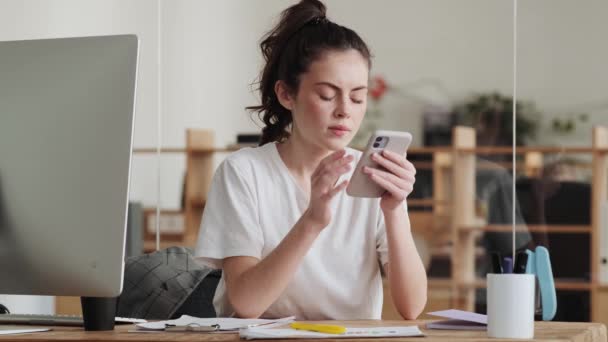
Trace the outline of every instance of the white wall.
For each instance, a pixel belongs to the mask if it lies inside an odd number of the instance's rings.
[[[546,120],[539,139],[541,144],[591,146],[591,129],[594,124],[608,125],[608,44],[606,44],[608,1],[602,0],[568,1],[539,0],[541,1],[519,1],[520,7],[519,22],[521,27],[519,42],[520,58],[518,78],[519,91],[521,96],[535,101],[544,114]],[[573,134],[565,136],[556,135],[549,128],[550,118],[559,117],[575,113],[589,113],[590,121],[585,124],[579,124],[579,129]]]
[[[46,296],[13,295],[0,295],[0,303],[7,307],[11,313],[22,314],[55,314],[55,302],[54,297]]]
[[[104,35],[134,33],[140,37],[140,70],[138,82],[138,93],[136,127],[134,140],[136,145],[151,145],[156,141],[155,136],[154,122],[150,122],[148,117],[140,113],[154,113],[156,109],[156,51],[157,44],[156,29],[156,8],[155,1],[145,0],[132,0],[128,1],[112,0],[0,0],[0,40],[11,40]]]
[[[163,89],[162,106],[162,146],[175,147],[184,147],[186,128],[207,128],[215,130],[217,147],[235,142],[236,132],[254,132],[258,130],[243,108],[256,102],[251,94],[249,85],[257,75],[261,58],[256,44],[276,11],[287,3],[283,0],[280,7],[276,1],[212,1],[178,0],[174,1],[163,1],[161,26],[162,30],[162,85]],[[132,199],[143,201],[148,206],[156,205],[156,163],[154,155],[136,155],[132,188]],[[179,206],[185,162],[184,156],[178,155],[163,156],[161,174],[162,179],[161,190],[163,208],[175,208]],[[139,146],[154,147],[155,128],[148,131],[148,144]],[[150,122],[156,122],[155,112],[143,113]]]
[[[327,0],[328,14],[335,21],[355,29],[371,46],[375,55],[373,73],[382,74],[393,84],[404,86],[420,79],[430,79],[439,82],[447,91],[447,96],[436,89],[412,89],[415,93],[432,94],[437,102],[455,101],[474,92],[495,90],[512,95],[512,2],[479,0],[379,0]],[[237,133],[257,129],[242,107],[256,102],[247,85],[256,77],[260,64],[259,39],[272,25],[279,12],[294,1],[275,0],[253,1],[234,0],[210,1],[179,0],[163,3],[163,116],[163,146],[183,146],[185,127],[209,128],[216,131],[218,147],[234,142]],[[605,122],[608,74],[605,62],[608,58],[608,46],[603,42],[608,27],[603,18],[608,9],[608,2],[600,0],[573,1],[565,0],[519,1],[518,94],[521,99],[534,100],[545,115],[539,143],[566,143],[589,144],[589,124],[568,138],[552,135],[546,127],[552,117],[582,110],[592,113],[592,122]],[[386,125],[412,131],[420,144],[422,119],[420,103],[392,95],[383,104]],[[178,156],[165,156],[162,162],[162,207],[178,207],[185,158]],[[133,197],[143,200],[147,206],[155,203],[153,160],[150,156],[137,158],[146,161],[146,171],[137,169]]]
[[[248,85],[257,77],[261,59],[257,44],[261,36],[271,27],[279,12],[295,1],[288,0],[170,0],[162,0],[162,107],[163,119],[162,142],[164,147],[184,147],[184,131],[188,126],[215,129],[217,147],[234,142],[237,133],[258,130],[243,107],[257,102]],[[497,90],[509,95],[512,91],[512,1],[480,0],[326,0],[330,18],[359,32],[372,48],[375,55],[373,73],[384,75],[390,83],[402,86],[421,79],[431,79],[441,83],[448,92],[447,100],[455,101],[473,92]],[[606,122],[608,70],[604,65],[608,57],[608,47],[604,41],[608,27],[603,18],[608,9],[608,1],[535,0],[519,2],[519,71],[518,94],[520,98],[533,100],[545,114],[545,123],[552,117],[583,110],[592,114],[592,122]],[[135,32],[141,36],[142,44],[135,136],[135,147],[154,147],[156,143],[157,84],[156,59],[157,2],[149,0],[24,0],[0,0],[0,40]],[[387,98],[383,105],[387,125],[412,131],[420,144],[422,106],[414,101],[394,96]],[[143,201],[147,207],[156,204],[156,162],[154,155],[135,155],[133,164],[132,199]],[[185,161],[181,155],[167,155],[162,157],[162,207],[178,208]],[[588,124],[568,138],[552,135],[545,127],[539,143],[590,143]],[[446,96],[434,89],[413,89],[434,93],[437,102],[446,102]]]

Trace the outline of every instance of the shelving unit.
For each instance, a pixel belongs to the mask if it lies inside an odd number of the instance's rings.
[[[224,148],[218,148],[214,146],[215,142],[214,131],[203,129],[186,129],[186,148],[162,148],[160,152],[163,154],[186,154],[186,172],[184,188],[184,207],[183,211],[185,228],[183,234],[177,239],[173,237],[166,241],[161,240],[160,247],[164,248],[176,245],[191,247],[195,246],[201,219],[210,185],[213,174],[213,160],[215,154],[222,153],[228,153],[238,150],[240,146],[232,146]],[[134,154],[154,154],[158,152],[155,148],[138,148],[133,151]],[[156,247],[156,242],[149,239],[144,242],[144,251],[153,251]]]
[[[444,256],[449,253],[451,265],[451,278],[429,279],[430,296],[434,293],[439,295],[438,303],[466,310],[474,310],[475,290],[485,287],[485,280],[475,277],[475,259],[480,255],[475,241],[485,232],[511,232],[512,225],[490,225],[481,223],[475,212],[475,170],[486,169],[513,169],[511,163],[480,163],[476,161],[478,155],[503,155],[512,153],[511,147],[476,147],[475,131],[467,127],[454,127],[452,146],[409,148],[408,155],[432,155],[432,161],[414,162],[418,170],[432,170],[433,193],[432,198],[408,199],[409,208],[424,207],[433,209],[429,211],[410,210],[413,232],[440,246],[448,246],[448,249],[431,247],[432,254]],[[516,171],[531,177],[538,176],[542,170],[542,162],[544,154],[592,154],[592,176],[591,225],[526,225],[527,232],[559,234],[566,233],[586,234],[590,235],[591,279],[578,281],[556,279],[556,286],[558,290],[590,291],[592,320],[608,323],[608,284],[599,284],[599,238],[601,203],[608,200],[608,127],[595,127],[593,133],[593,143],[591,147],[518,147],[515,152],[522,157],[524,163],[518,163]],[[195,244],[213,171],[213,154],[236,151],[240,147],[214,148],[213,131],[201,130],[187,130],[186,149],[176,148],[163,149],[162,153],[187,153],[187,171],[185,189],[185,214],[186,228],[182,242],[187,247]],[[139,149],[134,153],[155,153],[155,149]],[[523,230],[523,225],[515,228]]]
[[[213,154],[218,151],[214,146],[214,132],[210,130],[188,129],[186,132],[186,176],[184,189],[185,195],[184,211],[185,221],[185,229],[182,244],[191,247],[195,245],[202,216],[203,211],[213,174]]]
[[[467,127],[455,127],[453,131],[453,142],[451,147],[412,149],[408,154],[431,154],[433,158],[432,166],[433,174],[433,199],[415,200],[407,200],[412,204],[421,204],[432,207],[432,216],[425,212],[410,212],[413,230],[421,234],[430,226],[431,232],[425,234],[434,240],[442,240],[448,245],[451,268],[451,278],[429,278],[429,305],[434,308],[433,293],[440,293],[442,298],[449,289],[449,306],[466,310],[474,311],[476,290],[485,288],[486,281],[475,276],[475,260],[480,256],[475,244],[483,234],[488,232],[507,233],[512,232],[513,226],[480,223],[475,214],[475,175],[477,170],[494,168],[512,170],[514,166],[510,163],[483,164],[475,160],[480,155],[509,155],[513,153],[511,147],[477,147],[475,143],[475,131]],[[556,234],[588,234],[591,240],[589,244],[591,280],[556,279],[556,289],[563,291],[585,291],[590,292],[591,320],[608,324],[608,284],[599,284],[598,279],[600,262],[599,255],[599,235],[601,211],[600,205],[608,200],[608,127],[596,127],[593,131],[593,142],[591,147],[517,147],[515,153],[522,157],[523,161],[518,163],[516,171],[530,177],[539,177],[543,168],[543,158],[545,154],[592,154],[592,196],[590,214],[592,219],[590,225],[517,225],[515,229],[522,232]],[[430,223],[417,227],[414,223],[415,216],[426,216]],[[438,253],[437,248],[433,254],[437,256],[445,255],[445,251]],[[456,201],[454,194],[459,194]]]
[[[471,128],[455,127],[454,132],[452,175],[453,179],[452,194],[474,194],[470,196],[461,195],[452,204],[452,238],[453,248],[451,278],[451,284],[454,297],[452,302],[455,307],[466,310],[473,310],[475,301],[475,289],[485,288],[485,279],[475,279],[475,261],[474,248],[476,240],[484,232],[511,232],[512,225],[474,225],[474,202],[475,186],[474,177],[476,170],[474,162],[477,154],[512,154],[511,148],[501,148],[475,147],[475,133]],[[608,322],[607,313],[598,309],[601,302],[608,302],[608,291],[598,283],[599,265],[599,236],[601,213],[601,204],[608,200],[608,127],[595,127],[593,131],[593,143],[590,148],[518,147],[514,153],[524,155],[525,167],[525,174],[529,176],[538,175],[542,167],[542,155],[550,153],[589,153],[593,155],[592,165],[593,175],[592,180],[591,225],[527,225],[526,230],[532,233],[544,233],[559,234],[566,233],[589,234],[591,243],[589,244],[591,280],[567,281],[556,278],[556,288],[560,290],[574,290],[589,291],[591,295],[591,317],[593,321]],[[515,231],[523,229],[523,226],[518,226]]]

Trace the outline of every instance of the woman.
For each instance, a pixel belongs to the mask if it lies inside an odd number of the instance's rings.
[[[256,317],[274,318],[294,315],[299,319],[380,319],[383,301],[381,267],[387,275],[396,308],[405,319],[416,319],[426,304],[427,281],[425,271],[413,241],[405,200],[413,188],[415,169],[405,157],[387,152],[373,157],[385,170],[365,169],[370,179],[388,190],[381,200],[349,197],[344,190],[361,153],[346,147],[357,131],[366,111],[367,86],[371,59],[368,47],[356,33],[327,19],[325,6],[317,0],[303,0],[283,11],[279,24],[266,35],[260,46],[266,62],[260,77],[261,105],[249,108],[261,114],[264,124],[260,147],[243,149],[230,155],[219,167],[214,177],[203,216],[196,254],[205,265],[224,269],[213,303],[219,316]]]

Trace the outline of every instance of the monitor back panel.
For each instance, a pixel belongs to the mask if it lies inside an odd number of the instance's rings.
[[[138,41],[135,35],[111,36],[0,42],[0,293],[94,296],[117,296],[122,288],[123,265],[134,112]]]

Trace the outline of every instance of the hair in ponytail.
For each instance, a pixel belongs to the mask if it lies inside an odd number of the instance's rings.
[[[261,101],[261,105],[245,107],[246,109],[258,114],[264,124],[260,145],[270,142],[282,142],[290,136],[288,129],[292,122],[292,113],[281,105],[275,93],[274,87],[277,80],[282,80],[293,94],[297,93],[300,75],[308,70],[310,64],[320,57],[325,51],[342,51],[353,49],[358,50],[371,66],[371,55],[367,46],[357,33],[350,29],[327,20],[325,4],[317,0],[301,0],[298,4],[291,6],[282,12],[279,23],[263,37],[260,47],[266,64],[261,71],[258,82]]]

